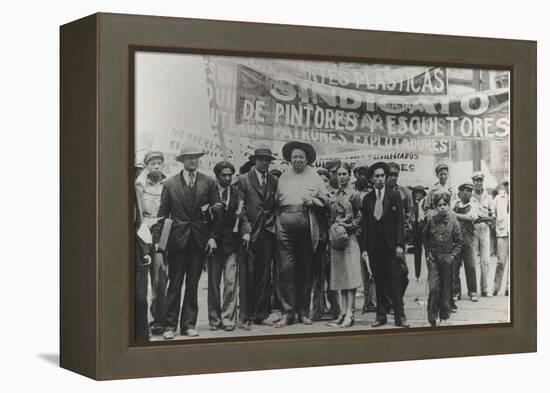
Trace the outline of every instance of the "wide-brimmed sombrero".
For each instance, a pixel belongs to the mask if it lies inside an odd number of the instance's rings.
[[[296,141],[292,141],[285,144],[282,149],[282,154],[286,161],[291,161],[291,154],[294,149],[299,149],[305,152],[307,157],[308,165],[310,165],[315,162],[316,156],[316,152],[312,145],[302,142]]]

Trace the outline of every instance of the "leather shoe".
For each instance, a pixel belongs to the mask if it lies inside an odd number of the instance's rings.
[[[377,328],[375,327],[379,327],[384,325],[388,322],[386,321],[375,320],[372,324],[371,326]]]
[[[317,321],[315,322],[321,321],[322,317],[322,315],[318,313],[314,313],[316,314],[313,314],[312,319],[311,317],[312,321]]]
[[[150,330],[153,335],[162,335],[164,333],[164,329],[163,327],[158,325],[153,325]]]
[[[229,332],[235,330],[235,326],[233,325],[227,325],[223,327],[224,331]]]
[[[241,329],[249,331],[252,329],[250,321],[246,321],[248,322],[238,322],[237,325],[238,328]]]
[[[401,321],[397,321],[395,324],[395,326],[403,328],[409,328],[410,326],[405,318],[404,317]]]
[[[311,325],[312,323],[311,319],[309,319],[309,318],[305,316],[301,316],[299,319],[302,324],[307,325]]]
[[[486,292],[482,292],[481,296],[484,297],[492,297],[497,295],[492,294],[494,293]]]
[[[163,334],[163,338],[167,340],[173,339],[175,336],[175,334],[174,330],[170,329],[166,329]]]
[[[280,320],[275,323],[274,326],[276,328],[281,328],[292,324],[292,321],[287,316],[283,316]]]
[[[182,336],[183,335],[190,337],[194,337],[199,336],[199,334],[197,330],[193,328],[189,328],[182,332]]]
[[[209,327],[211,331],[216,331],[220,329],[222,327],[219,325],[210,325],[210,327]]]
[[[340,324],[340,328],[347,328],[353,326],[354,322],[354,316],[352,315],[346,315],[341,325]]]
[[[269,320],[267,319],[269,318],[266,318],[262,320],[256,320],[253,322],[257,325],[268,326],[273,326],[273,322]]]

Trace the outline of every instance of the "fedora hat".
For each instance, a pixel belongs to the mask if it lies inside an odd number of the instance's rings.
[[[176,157],[175,159],[178,161],[182,161],[184,157],[202,157],[205,153],[197,147],[189,145],[184,145],[186,146],[183,146],[179,153]]]
[[[376,162],[368,168],[368,179],[372,178],[373,175],[375,170],[378,169],[382,168],[383,169],[386,176],[386,178],[389,174],[390,169],[387,163],[383,162]]]
[[[427,194],[426,189],[425,187],[421,185],[416,185],[418,186],[413,187],[411,191],[413,194],[416,193],[422,193],[424,198]]]
[[[264,157],[268,158],[272,161],[276,159],[273,155],[271,150],[268,148],[263,147],[265,148],[258,148],[254,150],[254,154],[249,157],[250,160],[254,160],[258,157]]]
[[[357,173],[360,169],[364,169],[368,170],[369,168],[368,161],[364,160],[359,160],[353,169],[353,173],[355,177],[357,177]]]
[[[285,144],[282,149],[282,154],[286,161],[291,161],[291,154],[294,149],[299,149],[305,152],[307,159],[308,166],[315,162],[316,157],[316,153],[312,145],[302,142],[296,141],[292,141]]]

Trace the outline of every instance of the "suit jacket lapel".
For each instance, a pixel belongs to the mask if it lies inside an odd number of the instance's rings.
[[[192,209],[191,210],[193,214],[196,210],[196,209],[200,207],[197,199],[199,195],[202,195],[206,188],[206,182],[205,182],[202,174],[198,172],[196,172],[195,189],[190,191],[195,192],[194,199],[194,203],[195,203]]]
[[[181,201],[183,208],[187,213],[189,215],[191,211],[189,204],[190,200],[189,202],[188,193],[184,191],[187,187],[183,174],[183,171],[180,172],[179,180],[180,180],[176,185],[176,193]]]
[[[264,194],[262,188],[260,184],[254,168],[249,172],[249,179],[252,186],[262,197],[263,200]]]
[[[383,217],[386,213],[386,212],[390,205],[391,200],[390,202],[389,194],[391,191],[389,187],[385,186],[385,190],[383,200]]]

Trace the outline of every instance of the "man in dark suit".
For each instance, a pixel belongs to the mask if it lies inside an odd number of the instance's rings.
[[[181,309],[181,317],[179,321],[181,334],[191,337],[199,335],[195,328],[198,312],[197,295],[198,285],[206,253],[211,255],[217,247],[212,231],[212,227],[208,221],[208,208],[215,203],[216,191],[216,182],[211,178],[197,171],[200,157],[205,153],[191,147],[184,147],[175,160],[183,162],[184,170],[164,182],[158,216],[164,218],[171,218],[173,222],[167,246],[169,270],[169,284],[167,294],[167,312],[163,337],[168,340],[174,338]],[[185,293],[182,307],[180,306],[181,292],[185,278]],[[156,230],[155,243],[159,240],[160,234]]]
[[[362,248],[367,251],[372,272],[374,276],[377,300],[377,319],[371,326],[376,327],[387,324],[388,303],[386,293],[393,305],[395,325],[402,327],[409,327],[405,316],[403,303],[402,282],[403,277],[400,260],[403,256],[404,250],[404,214],[402,198],[398,192],[389,188],[385,183],[390,171],[387,163],[377,162],[369,168],[369,177],[374,185],[374,190],[364,197],[362,209],[363,215],[363,235]]]
[[[240,302],[240,314],[239,319],[243,327],[250,328],[251,319],[258,324],[272,324],[267,319],[270,313],[270,301],[272,288],[271,283],[271,266],[274,256],[275,234],[275,193],[277,189],[277,179],[268,173],[269,165],[275,158],[269,148],[257,148],[251,158],[255,166],[246,174],[239,176],[237,186],[241,193],[246,207],[246,215],[251,227],[251,233],[248,253],[248,258],[243,258],[244,262],[241,277]],[[247,278],[247,270],[249,274]]]
[[[210,329],[215,330],[222,328],[226,331],[233,331],[236,325],[237,309],[238,268],[237,257],[240,242],[246,249],[250,240],[250,233],[251,229],[244,210],[244,202],[236,188],[231,186],[233,176],[235,172],[234,166],[225,160],[216,164],[213,169],[217,179],[217,189],[215,203],[211,209],[213,220],[213,229],[214,239],[218,247],[215,252],[208,260],[208,313]],[[223,299],[220,306],[220,287],[222,272],[224,279]]]

